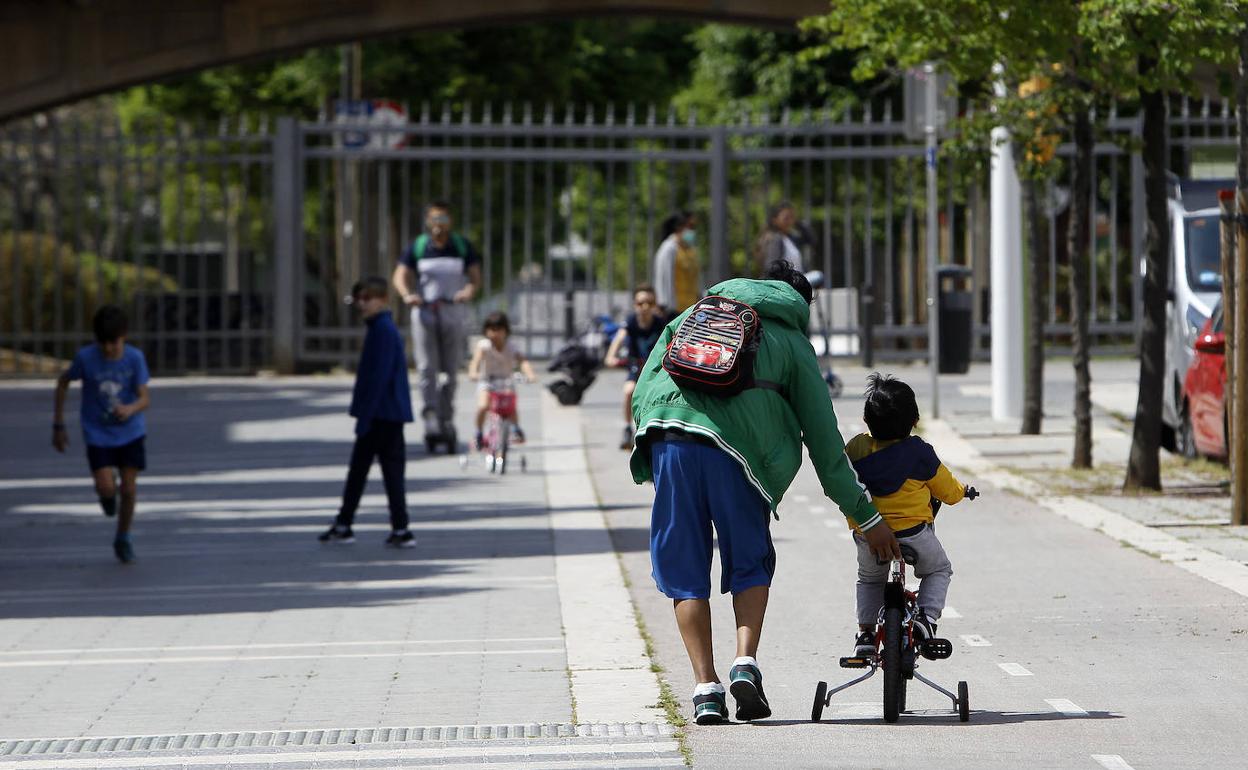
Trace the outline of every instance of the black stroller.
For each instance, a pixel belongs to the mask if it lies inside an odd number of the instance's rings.
[[[609,315],[601,315],[594,318],[589,327],[580,336],[573,339],[560,349],[548,366],[548,371],[558,373],[558,378],[546,385],[562,405],[575,405],[581,402],[584,392],[594,383],[598,371],[602,368],[606,349],[618,328]]]

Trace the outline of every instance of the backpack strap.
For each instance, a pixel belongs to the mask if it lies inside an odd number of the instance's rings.
[[[787,401],[787,391],[781,384],[767,380],[757,379],[753,382],[755,388],[772,391],[777,393]]]
[[[457,232],[452,232],[450,235],[450,239],[460,257],[467,259],[468,255],[468,250],[466,242]]]
[[[415,241],[412,248],[413,253],[412,255],[414,260],[418,260],[422,258],[429,242],[429,235],[421,233]]]

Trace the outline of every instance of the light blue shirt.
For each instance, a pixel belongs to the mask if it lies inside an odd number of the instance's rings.
[[[139,349],[126,344],[120,360],[107,360],[98,344],[90,344],[79,350],[65,376],[70,381],[82,379],[83,385],[80,415],[85,443],[92,446],[105,447],[124,446],[146,435],[144,413],[140,412],[120,422],[113,414],[115,406],[134,403],[138,398],[138,387],[148,383],[149,374],[144,355]]]

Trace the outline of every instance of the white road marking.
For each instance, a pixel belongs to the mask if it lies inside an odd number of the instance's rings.
[[[1090,757],[1107,770],[1135,770],[1119,755],[1109,755],[1095,754]]]
[[[1045,702],[1056,711],[1066,715],[1077,716],[1087,716],[1088,712],[1071,701],[1066,699],[1045,699]]]
[[[1016,663],[997,663],[998,667],[1002,669],[1004,672],[1013,676],[1033,676],[1032,672],[1021,665]]]
[[[330,767],[336,758],[353,767],[357,763],[402,760],[470,759],[479,767],[483,758],[517,756],[531,758],[602,754],[653,754],[677,752],[679,746],[673,741],[630,743],[563,743],[550,745],[446,746],[440,747],[362,748],[346,751],[301,751],[279,752],[113,757],[102,756],[60,757],[43,760],[23,760],[0,762],[0,770],[57,770],[61,768],[108,768],[187,767],[228,764],[234,765],[261,764],[269,766],[298,763],[303,764],[314,763],[319,767]],[[563,766],[584,767],[584,760]],[[657,758],[646,758],[647,766],[654,766]],[[542,767],[559,766],[548,762],[541,762]]]
[[[809,512],[813,514],[820,515],[824,515],[828,512],[828,508],[826,506],[817,505],[809,507]]]
[[[971,634],[967,635],[961,635],[960,637],[967,646],[976,647],[987,647],[992,646],[992,643],[980,635],[976,634]]]
[[[942,619],[956,619],[963,618],[963,616],[959,611],[952,607],[946,606],[942,612]]]
[[[253,656],[246,655],[157,657],[135,658],[60,659],[20,661],[0,661],[0,668],[23,668],[69,666],[130,665],[208,663],[234,663],[266,661],[379,658],[511,655],[547,655],[564,654],[563,647],[519,650],[400,651],[393,652],[310,654],[273,655]]]
[[[104,654],[148,652],[170,652],[318,648],[361,646],[400,646],[450,644],[462,645],[473,644],[543,642],[562,642],[563,637],[523,637],[519,638],[446,639],[432,640],[382,640],[232,644],[181,646],[81,648],[34,650],[12,650],[0,651],[0,656]]]
[[[806,495],[795,494],[791,497],[795,502],[802,503],[810,502],[810,497]]]

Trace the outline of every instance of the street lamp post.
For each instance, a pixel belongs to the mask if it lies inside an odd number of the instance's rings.
[[[939,419],[939,311],[937,299],[939,289],[937,268],[938,258],[937,139],[937,86],[935,65],[930,62],[924,65],[925,81],[925,125],[926,147],[925,155],[926,175],[926,249],[927,273],[928,346],[930,381],[930,418]]]

